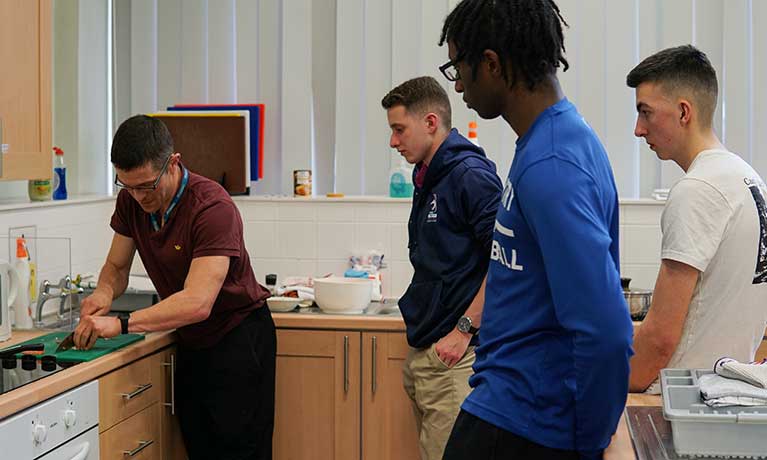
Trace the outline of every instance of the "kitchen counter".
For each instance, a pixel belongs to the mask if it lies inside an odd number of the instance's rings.
[[[326,329],[341,330],[348,329],[374,331],[405,332],[405,325],[402,317],[396,306],[396,301],[387,300],[386,303],[372,302],[363,313],[346,315],[342,314],[328,314],[323,312],[317,307],[297,309],[290,312],[280,313],[272,312],[273,319],[277,328],[298,329]]]
[[[0,419],[4,418],[84,383],[91,381],[113,370],[130,363],[170,345],[175,342],[175,331],[166,332],[146,333],[145,339],[96,359],[92,361],[81,363],[60,371],[52,375],[23,386],[0,396]],[[33,331],[14,331],[11,340],[1,343],[0,348],[4,348],[36,337],[52,331],[44,330],[35,330]]]

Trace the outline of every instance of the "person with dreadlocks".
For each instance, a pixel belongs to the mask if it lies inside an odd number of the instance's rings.
[[[462,0],[445,20],[439,44],[447,43],[449,62],[439,68],[468,105],[486,120],[502,116],[518,136],[516,149],[497,213],[474,374],[468,382],[473,389],[464,402],[446,447],[444,459],[600,459],[617,425],[626,401],[633,329],[619,281],[619,209],[616,187],[606,152],[595,133],[563,93],[556,74],[558,67],[569,68],[564,53],[563,26],[568,26],[552,0]]]

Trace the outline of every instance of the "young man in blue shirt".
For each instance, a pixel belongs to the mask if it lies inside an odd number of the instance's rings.
[[[482,322],[473,375],[470,380],[473,391],[464,402],[445,451],[444,459],[601,459],[621,416],[627,396],[632,327],[619,280],[618,196],[605,150],[594,132],[562,92],[555,70],[562,65],[566,71],[562,27],[566,24],[552,0],[462,0],[445,20],[440,44],[448,43],[449,62],[440,68],[470,108],[487,120],[502,116],[519,137],[496,218]]]
[[[389,92],[382,101],[392,133],[390,143],[408,162],[415,165],[413,203],[408,225],[410,260],[414,269],[413,280],[399,302],[411,348],[403,368],[404,387],[413,402],[419,433],[420,460],[438,460],[442,458],[444,447],[463,400],[469,392],[468,381],[474,359],[475,334],[479,325],[484,296],[484,281],[488,266],[494,221],[502,187],[493,164],[482,150],[451,128],[451,111],[448,95],[433,77],[420,77],[406,81]]]

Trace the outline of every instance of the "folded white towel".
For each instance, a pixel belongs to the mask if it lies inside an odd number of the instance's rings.
[[[705,374],[698,379],[698,383],[703,400],[705,404],[711,407],[738,406],[756,406],[767,405],[767,389],[760,388],[742,381],[728,378],[715,374]]]
[[[760,388],[767,388],[767,365],[764,360],[759,362],[743,363],[731,358],[724,357],[717,360],[714,366],[714,372],[717,374],[727,378],[740,380]]]

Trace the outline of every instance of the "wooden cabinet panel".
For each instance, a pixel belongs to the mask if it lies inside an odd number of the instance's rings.
[[[101,433],[99,438],[100,460],[123,460],[127,458],[134,460],[152,460],[159,459],[163,448],[160,433],[160,405],[156,403],[151,406],[130,417],[106,431]]]
[[[362,334],[362,458],[368,460],[419,459],[417,427],[411,401],[404,390],[402,382],[402,368],[409,349],[404,333],[379,333],[367,332]]]
[[[159,401],[159,389],[161,374],[161,369],[157,366],[153,366],[154,356],[149,356],[107,374],[99,379],[99,431],[103,432],[123,420],[133,415]]]
[[[177,353],[175,345],[153,355],[152,366],[159,371],[161,376],[159,380],[160,406],[161,415],[160,422],[162,441],[162,460],[186,460],[187,456],[176,411],[175,394],[175,375],[177,360]]]
[[[359,459],[360,451],[360,333],[349,331],[329,331],[277,330],[277,354],[275,404],[274,458],[278,460],[300,460],[309,458],[319,460],[348,460]]]
[[[9,144],[9,150],[3,159],[2,180],[50,178],[52,174],[51,78],[52,70],[51,47],[52,25],[52,0],[0,0],[0,78],[0,118],[2,122],[3,143]]]

